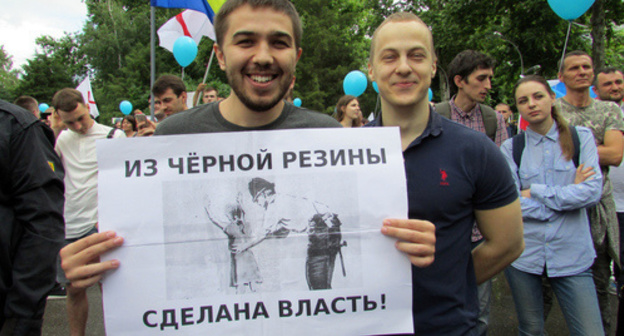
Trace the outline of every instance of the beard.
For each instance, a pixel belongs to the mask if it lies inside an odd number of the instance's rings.
[[[267,111],[276,106],[285,96],[289,89],[293,79],[293,71],[287,71],[282,73],[278,78],[278,84],[277,91],[272,96],[264,97],[254,97],[252,92],[244,87],[244,76],[240,70],[228,69],[226,75],[231,88],[242,103],[252,111],[263,112]]]

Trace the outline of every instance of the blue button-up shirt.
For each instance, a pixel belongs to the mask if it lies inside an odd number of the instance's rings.
[[[531,189],[531,198],[521,197],[521,201],[524,224],[525,249],[521,256],[511,265],[517,269],[532,274],[542,274],[546,267],[548,276],[554,277],[575,275],[589,268],[594,261],[595,253],[590,233],[589,224],[585,208],[599,202],[602,189],[602,175],[599,167],[597,150],[593,136],[589,129],[582,127],[576,127],[581,146],[579,163],[587,167],[591,166],[595,173],[593,177],[579,184],[574,184],[577,169],[572,160],[566,160],[562,153],[556,124],[543,136],[527,128],[526,143],[522,156],[519,172],[513,158],[512,139],[506,141],[501,148],[514,177],[518,190]]]

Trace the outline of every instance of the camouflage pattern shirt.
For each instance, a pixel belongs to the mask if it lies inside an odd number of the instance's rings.
[[[615,103],[596,100],[590,98],[590,105],[583,107],[578,107],[571,104],[562,98],[558,98],[555,102],[555,107],[560,111],[562,115],[571,125],[588,127],[592,132],[597,146],[603,145],[606,132],[610,130],[618,130],[624,132],[624,122],[622,119],[622,112],[619,107]],[[608,238],[609,246],[609,253],[615,262],[619,265],[619,231],[615,205],[612,194],[612,185],[608,176],[609,166],[601,166],[603,177],[603,191],[601,201],[595,207],[587,208],[590,218],[592,237],[595,245],[603,245],[605,238]]]

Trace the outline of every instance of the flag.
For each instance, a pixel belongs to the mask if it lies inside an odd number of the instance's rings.
[[[160,27],[157,32],[159,39],[159,46],[173,52],[173,46],[175,42],[179,37],[184,36],[190,37],[199,45],[202,36],[207,36],[213,40],[215,40],[215,34],[213,24],[204,13],[193,10],[186,10],[172,18]]]
[[[95,118],[99,116],[99,112],[93,94],[89,77],[87,76],[76,88],[76,90],[80,91],[83,96],[84,101],[85,99],[85,104],[89,110],[89,113]]]
[[[523,131],[526,131],[526,129],[528,126],[528,122],[524,120],[521,116],[519,116],[518,125],[517,134],[518,134]]]
[[[151,0],[151,6],[155,7],[174,8],[180,8],[191,9],[205,14],[211,22],[214,22],[214,16],[225,2],[227,0]]]

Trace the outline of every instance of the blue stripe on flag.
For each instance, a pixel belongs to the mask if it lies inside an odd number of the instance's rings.
[[[190,9],[205,13],[210,19],[212,22],[214,19],[214,13],[212,9],[206,0],[151,0],[151,6],[157,7],[172,8],[181,8]]]

